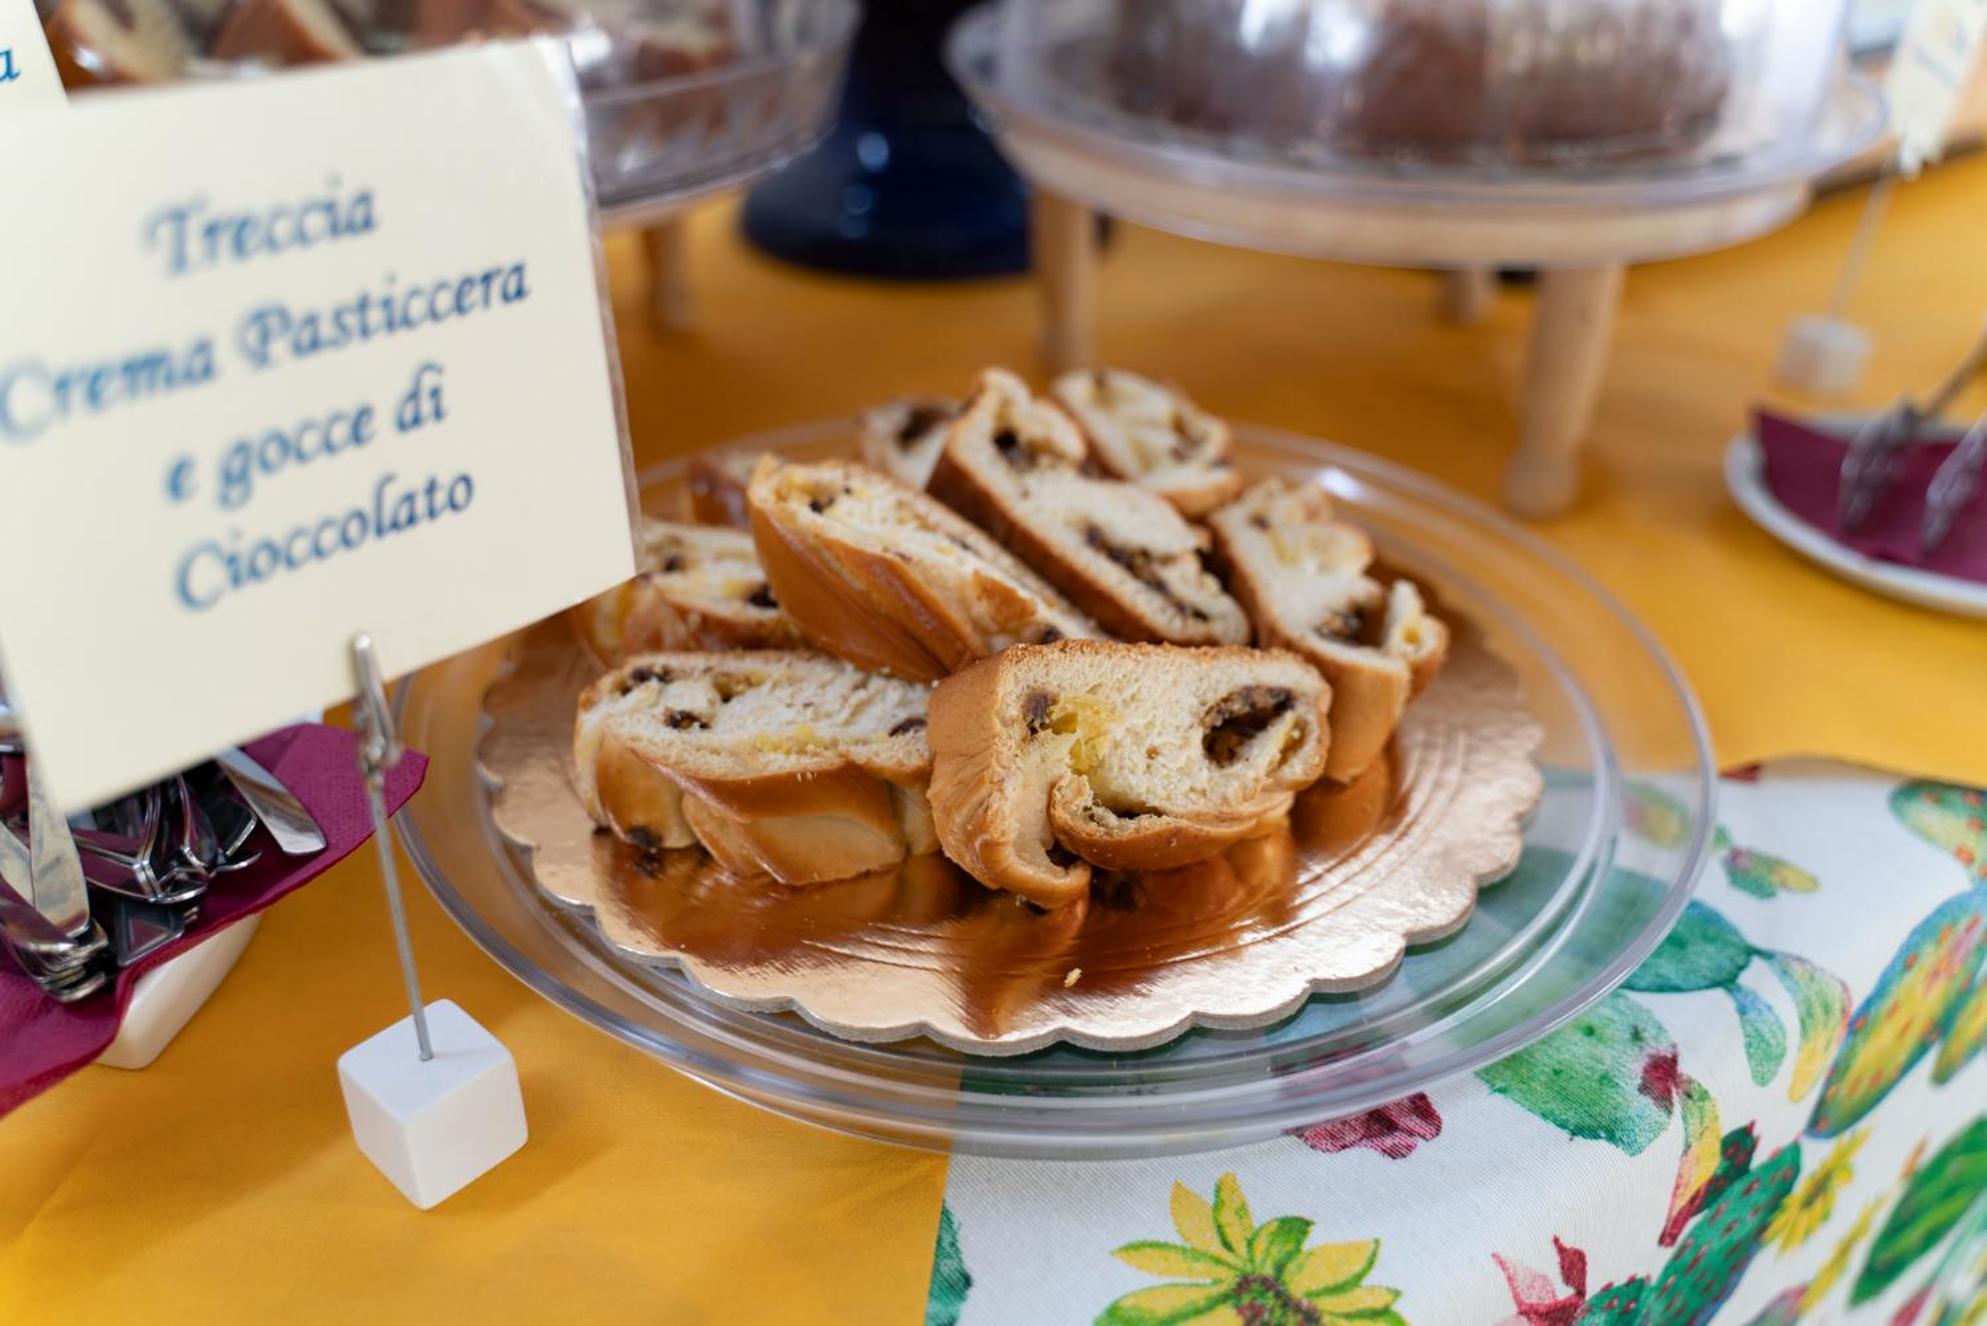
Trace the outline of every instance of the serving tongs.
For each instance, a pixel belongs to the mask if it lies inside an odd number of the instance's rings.
[[[1853,534],[1869,517],[1896,482],[1906,450],[1928,426],[1942,420],[1963,390],[1987,368],[1987,331],[1922,403],[1905,396],[1865,424],[1853,437],[1839,471],[1838,516],[1844,532]],[[1928,555],[1937,550],[1949,533],[1958,514],[1978,492],[1983,468],[1987,466],[1987,418],[1975,424],[1935,476],[1927,490],[1926,510],[1920,532],[1921,553]]]

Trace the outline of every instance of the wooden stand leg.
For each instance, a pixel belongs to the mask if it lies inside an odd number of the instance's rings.
[[[1474,325],[1482,321],[1489,311],[1495,296],[1495,275],[1490,269],[1478,267],[1454,269],[1444,273],[1440,309],[1442,317],[1452,324],[1464,326]]]
[[[1573,502],[1579,486],[1579,455],[1593,416],[1603,379],[1624,276],[1621,265],[1546,271],[1541,274],[1523,387],[1519,446],[1505,477],[1504,505],[1516,515],[1536,519],[1562,514]]]
[[[1095,216],[1088,208],[1037,189],[1032,204],[1033,264],[1043,303],[1042,354],[1047,371],[1053,375],[1090,364],[1094,353],[1095,275],[1097,262]]]
[[[689,330],[693,323],[688,266],[687,226],[684,217],[675,217],[644,230],[643,237],[650,264],[650,309],[653,325],[662,332],[680,332]]]

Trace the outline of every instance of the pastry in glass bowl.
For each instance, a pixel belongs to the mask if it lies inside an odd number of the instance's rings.
[[[156,83],[243,66],[286,68],[442,47],[472,41],[551,35],[568,36],[580,84],[587,89],[634,84],[719,67],[740,55],[732,5],[720,0],[659,0],[582,6],[570,0],[60,0],[47,21],[47,31],[67,85]]]

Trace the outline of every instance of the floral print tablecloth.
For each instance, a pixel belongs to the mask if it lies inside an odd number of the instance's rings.
[[[934,1251],[926,1326],[1098,1323],[1102,1326],[1547,1326],[1720,1323],[1981,1323],[1987,1319],[1987,799],[1981,791],[1812,762],[1784,762],[1724,780],[1717,856],[1677,928],[1621,989],[1542,1041],[1481,1071],[1372,1111],[1241,1150],[1151,1160],[1082,1164],[954,1158]],[[1660,788],[1640,788],[1631,815],[1636,832],[1660,838],[1679,822]]]

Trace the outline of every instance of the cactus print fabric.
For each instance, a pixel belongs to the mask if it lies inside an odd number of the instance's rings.
[[[1475,1073],[1350,1119],[1324,1120],[1277,1141],[1213,1154],[1085,1165],[954,1157],[936,1249],[929,1321],[971,1326],[1693,1326],[1987,1326],[1987,804],[1980,791],[1813,762],[1785,762],[1725,781],[1714,857],[1678,927],[1622,987],[1546,1038]],[[1661,788],[1645,786],[1629,799],[1630,829],[1659,840],[1678,820]]]

